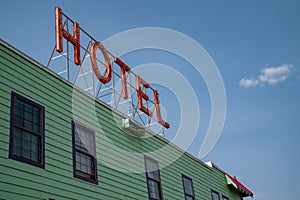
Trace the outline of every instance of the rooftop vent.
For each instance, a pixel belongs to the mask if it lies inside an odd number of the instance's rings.
[[[145,129],[144,127],[140,125],[136,122],[129,118],[125,118],[127,119],[122,119],[122,128],[126,133],[136,137],[143,137],[145,134]]]

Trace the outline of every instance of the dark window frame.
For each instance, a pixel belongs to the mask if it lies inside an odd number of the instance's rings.
[[[158,187],[160,198],[159,200],[163,200],[162,184],[161,179],[159,166],[159,162],[156,160],[150,157],[145,155],[144,158],[144,162],[145,168],[146,178],[148,193],[148,199],[151,200],[158,200],[153,198],[150,195],[150,189],[149,180],[152,181],[156,182],[158,185]],[[147,160],[153,162],[157,164],[158,180],[156,180],[148,176],[147,161]]]
[[[215,191],[216,190],[211,189],[211,194],[212,200],[214,200],[213,197],[213,193],[217,194],[218,196],[218,200],[220,200],[220,196],[219,192]]]
[[[189,177],[183,174],[182,175],[182,181],[183,189],[185,198],[185,200],[187,196],[193,199],[194,200],[195,200],[195,195],[193,183],[192,178]],[[192,189],[192,197],[190,194],[186,193],[185,188],[184,179],[188,179],[191,183]]]
[[[79,123],[73,120],[71,121],[72,129],[72,147],[73,165],[73,176],[76,178],[89,182],[94,184],[98,184],[98,176],[97,163],[96,152],[96,148],[95,131],[94,131]],[[94,178],[90,178],[84,175],[84,173],[82,172],[77,171],[76,166],[76,152],[80,150],[78,150],[76,149],[75,140],[75,127],[77,127],[92,135],[93,141],[93,149],[94,151],[92,156],[91,155],[87,155],[91,157],[92,157],[92,165],[94,166]]]
[[[230,200],[227,196],[223,195],[222,196],[222,200]]]
[[[38,167],[43,168],[44,170],[45,166],[45,107],[25,97],[14,92],[11,92],[11,98],[10,119],[10,130],[9,151],[9,158],[22,162]],[[16,126],[19,130],[22,130],[29,134],[38,136],[40,140],[39,140],[41,144],[40,145],[39,150],[40,154],[39,159],[41,161],[37,162],[14,154],[14,138],[15,130]],[[41,135],[39,135],[35,134],[32,130],[26,129],[22,126],[16,124],[15,121],[15,103],[16,99],[18,99],[24,103],[36,108],[40,111],[40,129]]]

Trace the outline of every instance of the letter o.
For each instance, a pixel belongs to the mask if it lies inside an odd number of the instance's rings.
[[[108,83],[111,79],[112,71],[112,69],[109,57],[107,52],[105,48],[102,43],[101,43],[97,41],[96,42],[92,44],[91,49],[91,61],[93,70],[95,74],[99,81],[100,81],[104,84]],[[100,72],[98,68],[96,57],[96,51],[98,47],[101,51],[105,59],[106,67],[106,72],[104,77]]]

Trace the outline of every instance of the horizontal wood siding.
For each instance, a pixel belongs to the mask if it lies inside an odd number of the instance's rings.
[[[0,199],[47,199],[51,198],[59,200],[70,199],[102,199],[106,200],[113,199],[148,199],[148,193],[145,173],[139,171],[144,168],[143,152],[152,152],[167,145],[166,141],[149,133],[150,138],[139,139],[127,134],[118,126],[122,116],[107,106],[80,91],[50,72],[1,42],[0,49]],[[10,123],[10,100],[12,91],[24,96],[45,107],[45,170],[8,158]],[[182,174],[192,178],[196,197],[203,200],[211,199],[211,189],[217,191],[233,200],[240,200],[239,194],[227,187],[225,180],[224,173],[216,168],[211,168],[173,146],[172,151],[168,151],[151,157],[159,161],[159,165],[162,166],[171,159],[179,155],[179,159],[166,167],[160,169],[163,193],[164,199],[184,199],[182,180]],[[96,154],[98,162],[98,185],[83,181],[73,177],[72,144],[72,137],[71,120],[78,122],[96,132]],[[125,172],[129,169],[136,169],[139,173]]]

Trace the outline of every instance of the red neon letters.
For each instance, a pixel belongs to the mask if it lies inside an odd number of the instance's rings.
[[[127,87],[126,75],[125,72],[129,72],[131,69],[123,62],[119,59],[120,58],[115,57],[114,62],[120,66],[121,68],[121,72],[120,70],[121,74],[122,84],[123,98],[126,99],[128,98]]]
[[[91,60],[92,68],[97,78],[101,83],[105,84],[110,82],[112,75],[112,68],[109,56],[105,48],[102,43],[97,41],[92,44],[90,52],[90,56]],[[77,66],[81,64],[80,51],[80,25],[76,22],[73,23],[73,37],[70,33],[63,29],[62,22],[62,16],[63,14],[61,9],[57,7],[56,10],[56,51],[61,53],[63,50],[63,37],[74,45],[74,62]],[[170,124],[163,120],[162,121],[160,110],[159,102],[158,91],[151,88],[149,84],[136,74],[136,88],[138,100],[138,108],[143,112],[149,116],[153,116],[153,112],[151,112],[148,108],[144,106],[143,100],[147,102],[150,100],[148,95],[143,91],[142,86],[147,89],[148,88],[152,89],[154,93],[154,100],[157,117],[157,121],[166,128],[170,128]],[[131,69],[122,61],[115,56],[114,61],[120,67],[120,71],[122,83],[123,98],[126,99],[128,98],[126,72],[129,73]],[[101,51],[104,57],[106,70],[104,77],[99,70],[97,63],[96,52],[98,48]]]
[[[63,44],[62,37],[63,37],[74,45],[74,62],[76,65],[80,65],[81,64],[80,53],[80,27],[78,23],[76,21],[73,25],[73,37],[70,33],[63,29],[62,24],[62,11],[61,9],[57,7],[55,10],[56,12],[56,51],[61,52],[63,51]]]
[[[91,49],[91,54],[90,56],[93,70],[95,74],[99,81],[100,81],[104,84],[108,83],[111,79],[112,71],[111,64],[109,58],[109,57],[105,48],[100,42],[96,42],[92,44]],[[96,59],[96,51],[98,47],[101,51],[105,59],[106,65],[106,73],[104,77],[99,71]]]
[[[157,121],[162,125],[167,128],[170,128],[169,122],[168,124],[166,121],[162,120],[161,115],[159,103],[158,91],[156,90],[154,90],[154,98],[156,110],[157,116]]]
[[[141,86],[140,87],[141,83],[145,88],[149,88],[150,86],[149,84],[140,77],[137,74],[136,77],[136,88],[138,96],[138,108],[149,116],[152,116],[153,114],[150,110],[143,105],[143,99],[146,99],[144,100],[149,101],[149,96],[145,93],[143,92]]]

